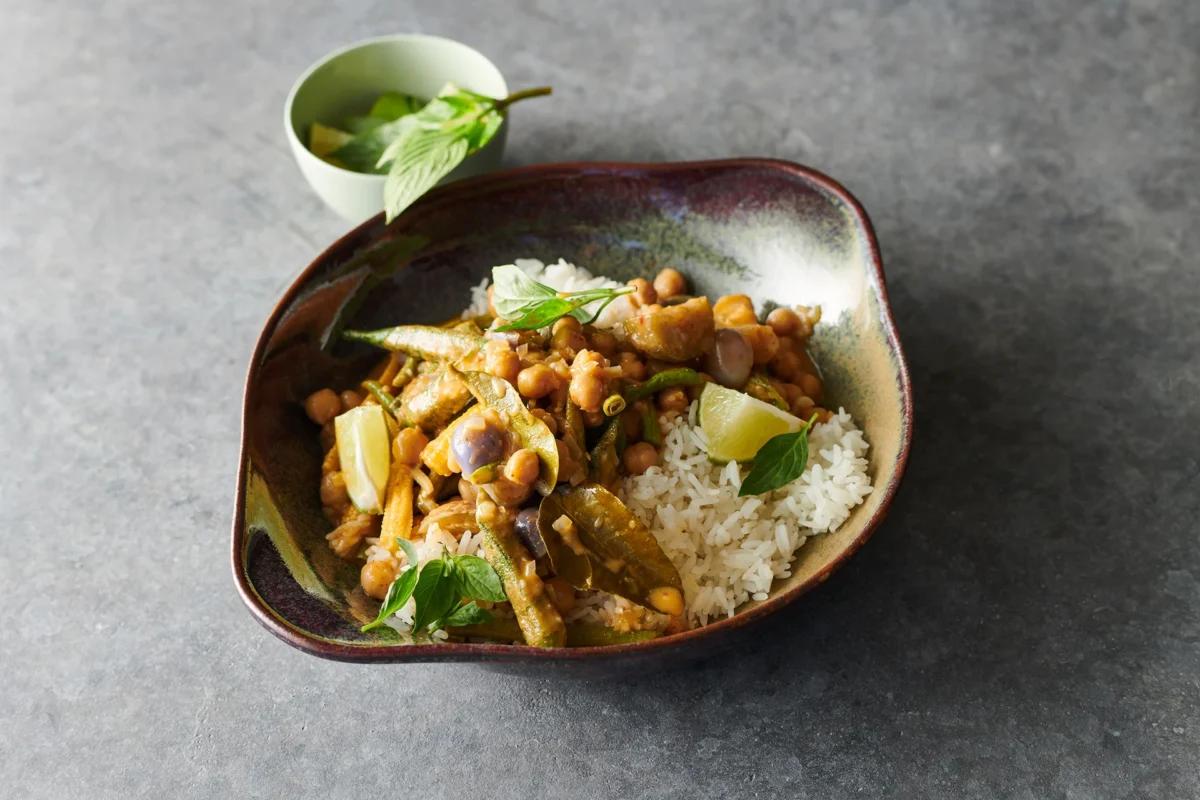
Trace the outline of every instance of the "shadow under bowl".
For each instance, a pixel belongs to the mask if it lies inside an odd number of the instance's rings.
[[[814,170],[780,160],[734,159],[708,162],[655,164],[583,163],[532,166],[473,178],[432,191],[387,227],[378,215],[334,243],[298,276],[268,319],[253,354],[247,379],[232,544],[233,573],[240,595],[258,621],[287,643],[320,657],[363,662],[466,661],[514,664],[533,669],[601,662],[601,669],[702,656],[735,640],[728,635],[774,613],[826,579],[879,525],[900,483],[911,441],[913,411],[909,375],[889,307],[877,242],[864,210],[842,186]],[[821,304],[824,316],[810,345],[825,379],[827,404],[850,410],[870,442],[869,469],[875,489],[836,532],[811,538],[798,552],[789,578],[777,580],[767,601],[747,603],[734,617],[680,634],[632,644],[582,649],[541,649],[518,645],[459,643],[402,646],[390,631],[359,633],[377,607],[358,586],[358,568],[335,557],[323,538],[329,527],[317,498],[322,453],[300,403],[317,387],[353,385],[378,357],[378,350],[333,341],[342,326],[367,329],[402,323],[435,323],[455,315],[467,304],[468,292],[498,265],[523,257],[566,260],[619,280],[651,275],[664,266],[675,266],[704,294],[746,293],[760,310],[778,304]]]

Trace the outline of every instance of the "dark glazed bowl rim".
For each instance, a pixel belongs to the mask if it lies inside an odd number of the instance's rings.
[[[889,483],[883,488],[884,498],[859,535],[822,570],[804,582],[735,615],[692,630],[647,641],[602,647],[542,649],[523,645],[487,643],[444,643],[407,647],[392,645],[357,645],[326,639],[295,628],[271,611],[249,582],[244,568],[245,540],[245,501],[248,476],[247,425],[250,395],[267,343],[284,312],[312,276],[325,262],[381,223],[382,213],[361,223],[324,250],[295,279],[275,305],[262,330],[251,357],[244,390],[232,541],[231,564],[238,592],[255,619],[277,637],[300,650],[327,659],[358,662],[535,662],[589,661],[681,649],[702,639],[724,635],[774,614],[823,581],[870,538],[887,513],[905,471],[912,440],[913,408],[911,381],[889,302],[878,243],[869,217],[857,199],[838,182],[818,171],[790,161],[762,158],[731,158],[705,161],[655,163],[617,162],[568,162],[525,166],[469,178],[434,190],[419,202],[422,206],[436,202],[452,202],[481,188],[538,178],[604,173],[661,173],[746,168],[774,170],[797,177],[840,199],[852,212],[865,242],[879,295],[881,324],[889,346],[896,353],[902,402],[902,438]]]

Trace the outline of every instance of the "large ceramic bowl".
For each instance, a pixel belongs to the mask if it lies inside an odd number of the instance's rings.
[[[589,163],[534,166],[470,179],[433,191],[387,227],[377,216],[336,242],[299,275],[268,319],[252,357],[247,380],[232,545],[233,570],[238,589],[253,615],[280,639],[317,656],[350,661],[514,661],[547,663],[671,656],[720,644],[728,633],[766,618],[819,584],[869,537],[882,520],[902,477],[911,438],[912,406],[908,373],[887,300],[878,246],[864,210],[844,188],[822,174],[786,161],[738,160],[653,165]],[[491,267],[524,256],[550,261],[560,257],[618,279],[651,274],[664,265],[678,266],[703,294],[749,293],[757,303],[821,304],[824,318],[812,343],[832,403],[851,410],[870,442],[869,466],[875,490],[837,532],[812,538],[799,552],[790,578],[778,581],[767,601],[748,604],[734,617],[696,630],[640,643],[588,649],[541,649],[511,645],[455,643],[403,646],[383,635],[359,633],[359,625],[375,613],[357,585],[358,570],[333,556],[323,537],[328,529],[318,501],[321,452],[299,402],[317,387],[352,384],[378,354],[337,342],[331,332],[344,324],[367,329],[393,324],[442,321],[465,306],[469,287],[488,275]]]

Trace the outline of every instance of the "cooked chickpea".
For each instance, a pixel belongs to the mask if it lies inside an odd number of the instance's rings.
[[[594,350],[607,357],[611,357],[617,350],[618,344],[616,337],[609,331],[600,329],[593,329],[589,331],[585,329],[585,336],[589,343],[589,348]]]
[[[571,367],[571,378],[569,386],[570,399],[585,412],[598,412],[606,395],[606,384],[601,370],[607,365],[601,355],[592,351],[583,350],[575,358]]]
[[[716,301],[712,308],[715,323],[717,327],[733,327],[743,325],[752,325],[758,323],[751,299],[746,294],[724,295]]]
[[[490,497],[496,504],[512,508],[517,507],[524,503],[534,491],[531,484],[518,483],[503,477],[479,487],[482,493]]]
[[[333,448],[336,443],[336,432],[333,422],[329,422],[323,426],[319,434],[319,441],[323,450],[328,451]]]
[[[562,614],[567,614],[575,607],[576,603],[575,589],[564,578],[557,576],[544,581],[544,586],[548,597],[557,610]]]
[[[659,462],[659,454],[657,449],[651,444],[644,442],[639,442],[626,448],[622,456],[622,462],[627,473],[634,475],[640,475],[644,473],[651,467],[656,466]]]
[[[791,383],[780,383],[778,390],[788,404],[791,405],[800,397],[804,394],[800,387]]]
[[[429,442],[428,437],[417,427],[405,427],[398,432],[393,447],[393,452],[396,459],[403,464],[414,466],[419,463],[422,452]]]
[[[525,368],[518,373],[516,384],[519,391],[526,398],[538,399],[550,394],[558,385],[557,377],[552,369],[544,364],[539,363]]]
[[[645,379],[646,375],[646,365],[636,353],[626,351],[622,351],[618,356],[618,364],[622,371],[623,377],[635,381],[641,381]]]
[[[804,373],[800,378],[799,385],[804,394],[816,400],[820,401],[823,388],[821,380],[815,375],[808,373]]]
[[[780,350],[778,338],[773,329],[766,325],[756,325],[739,326],[735,329],[740,332],[750,345],[753,351],[753,365],[760,366],[767,364]]]
[[[791,336],[799,330],[801,325],[801,319],[791,308],[780,307],[771,311],[768,315],[766,321],[778,336]]]
[[[501,340],[490,340],[485,348],[484,369],[488,373],[512,383],[516,383],[521,369],[520,358],[511,348],[508,342]]]
[[[778,353],[770,363],[770,367],[774,375],[786,381],[795,381],[801,373],[800,369],[801,361],[799,356],[795,352],[787,351]]]
[[[362,568],[360,575],[361,584],[366,594],[374,599],[382,601],[386,596],[389,589],[396,576],[396,569],[390,560],[380,560],[367,561]]]
[[[322,505],[338,511],[345,510],[350,504],[350,499],[348,494],[344,477],[341,471],[332,471],[323,476],[320,486],[320,496]]]
[[[645,406],[644,401],[638,401],[620,417],[624,431],[626,443],[633,443],[639,441],[642,435],[642,410]]]
[[[340,395],[340,401],[344,412],[360,405],[363,401],[363,396],[354,390],[345,390]]]
[[[580,322],[573,317],[567,316],[558,320],[552,328],[550,347],[552,351],[559,352],[568,360],[573,359],[575,355],[586,348],[587,344],[582,332]]]
[[[682,387],[670,387],[659,392],[657,398],[658,408],[664,412],[669,412],[673,411],[680,412],[684,411],[688,408],[690,401],[686,392]]]
[[[568,315],[555,321],[552,327],[552,333],[557,333],[563,331],[569,331],[578,332],[582,331],[582,323],[575,317]]]
[[[685,279],[679,271],[669,267],[661,270],[654,279],[653,286],[660,300],[664,300],[684,293],[687,288]]]
[[[652,284],[644,278],[636,278],[628,282],[628,285],[634,287],[634,291],[631,296],[634,302],[635,307],[652,306],[658,302],[658,298],[657,293]]]
[[[522,448],[514,452],[509,458],[505,465],[503,472],[504,477],[515,483],[525,485],[533,484],[538,478],[540,467],[539,457],[532,449]]]
[[[324,426],[341,412],[341,402],[337,394],[332,389],[324,388],[309,395],[304,402],[305,412],[312,421],[318,425]]]
[[[790,403],[792,413],[799,418],[806,421],[812,417],[815,405],[815,401],[811,398],[804,395],[798,395],[795,400]]]

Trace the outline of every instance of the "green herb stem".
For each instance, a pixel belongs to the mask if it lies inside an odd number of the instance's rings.
[[[504,98],[496,101],[495,109],[502,110],[506,108],[510,105],[521,100],[539,96],[546,96],[552,94],[552,87],[548,86],[543,86],[520,90],[511,94]]]

